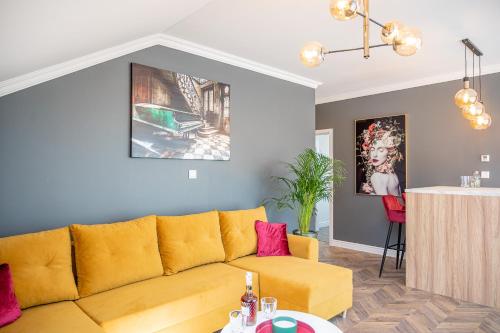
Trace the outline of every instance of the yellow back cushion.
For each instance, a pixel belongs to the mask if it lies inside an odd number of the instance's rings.
[[[22,309],[32,306],[66,300],[74,300],[78,298],[78,294],[72,270],[70,231],[66,227],[53,230],[15,236],[0,238],[0,263],[8,263],[11,269],[16,297]]]
[[[83,297],[138,281],[162,275],[163,271],[161,260],[158,248],[155,216],[148,216],[125,222],[96,225],[74,225],[70,226],[74,241],[79,294]]]
[[[221,233],[226,256],[225,260],[228,262],[237,258],[256,253],[257,249],[257,234],[255,230],[255,220],[267,221],[266,211],[264,207],[259,207],[254,209],[229,211],[219,211],[219,217]]]
[[[157,216],[157,227],[159,242],[159,247],[164,269],[166,275],[171,275],[184,270],[205,264],[224,261],[225,255],[221,237],[219,222],[219,217],[217,211],[212,211],[203,213],[181,216]]]

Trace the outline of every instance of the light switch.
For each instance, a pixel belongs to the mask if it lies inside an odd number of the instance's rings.
[[[490,162],[490,155],[481,155],[481,162]]]
[[[191,179],[197,179],[197,170],[189,170],[188,173],[188,178]]]
[[[488,171],[481,171],[481,178],[485,179],[489,179],[490,177],[490,172]]]

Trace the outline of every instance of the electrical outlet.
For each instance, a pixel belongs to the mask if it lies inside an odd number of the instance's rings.
[[[197,179],[197,170],[189,170],[188,173],[188,178],[191,179]]]
[[[481,155],[481,162],[490,162],[490,155]]]
[[[490,177],[490,172],[488,171],[481,171],[481,178],[485,179],[489,179]]]

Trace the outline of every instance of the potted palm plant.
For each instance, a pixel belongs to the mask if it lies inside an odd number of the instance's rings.
[[[271,198],[271,201],[275,203],[278,209],[288,208],[297,211],[298,215],[298,229],[292,232],[295,234],[311,237],[317,237],[317,232],[310,229],[312,215],[316,213],[316,204],[322,200],[333,200],[333,195],[336,187],[340,186],[345,181],[345,169],[342,161],[330,158],[322,154],[316,152],[309,148],[297,156],[294,163],[287,163],[288,170],[291,177],[273,177],[281,183],[285,185],[285,189],[280,197]]]

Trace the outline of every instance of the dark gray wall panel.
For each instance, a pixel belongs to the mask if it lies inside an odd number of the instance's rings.
[[[0,98],[0,236],[42,230],[74,223],[92,224],[128,219],[147,214],[182,214],[214,209],[237,209],[254,207],[273,192],[268,176],[282,173],[281,161],[288,161],[305,148],[314,145],[314,93],[312,89],[204,58],[162,47],[152,47]],[[130,62],[191,74],[231,84],[231,161],[208,161],[133,159],[129,157]],[[289,222],[292,229],[296,220],[290,212],[277,212],[270,210],[271,219]],[[198,180],[187,180],[188,169],[198,169]]]
[[[453,96],[462,86],[461,81],[456,81],[330,103],[316,105],[316,129],[334,128],[334,151],[335,157],[344,161],[348,172],[348,178],[345,185],[337,193],[335,199],[335,239],[378,246],[384,246],[387,225],[380,197],[355,196],[354,191],[354,120],[387,115],[408,114],[408,187],[416,187],[440,185],[459,185],[459,176],[472,174],[473,170],[488,170],[492,173],[490,180],[483,180],[483,186],[500,187],[500,93],[500,73],[483,77],[483,98],[488,112],[493,116],[493,124],[490,129],[483,131],[473,130],[454,105]],[[491,163],[480,163],[480,154],[491,154]]]

